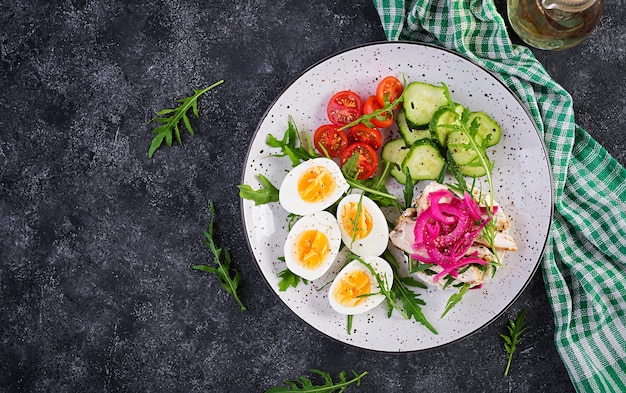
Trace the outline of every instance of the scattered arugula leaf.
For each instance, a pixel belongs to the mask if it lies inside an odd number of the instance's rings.
[[[401,103],[404,99],[404,91],[394,102],[390,103],[385,99],[386,104],[381,108],[372,112],[369,114],[364,114],[359,117],[352,122],[348,124],[342,126],[337,129],[341,130],[339,131],[348,129],[360,123],[362,123],[368,127],[375,128],[375,125],[371,121],[372,119],[376,119],[380,121],[385,121],[387,116],[386,113],[389,112],[393,112],[394,108]]]
[[[393,283],[388,283],[385,277],[375,271],[375,269],[367,262],[360,257],[350,252],[348,254],[348,260],[356,260],[360,262],[364,266],[365,266],[376,280],[379,288],[379,292],[366,294],[359,296],[371,296],[377,294],[383,295],[386,299],[389,307],[395,309],[400,312],[405,319],[409,319],[404,311],[404,310],[397,305],[395,294],[392,290]]]
[[[487,201],[487,215],[494,215],[494,190],[492,174],[494,163],[486,156],[486,151],[488,140],[481,141],[478,137],[479,126],[480,126],[478,119],[474,119],[469,126],[466,125],[469,114],[469,109],[465,108],[458,125],[443,125],[455,130],[461,131],[467,137],[469,141],[463,148],[474,150],[477,154],[477,159],[465,165],[480,167],[484,168],[489,190],[489,201]],[[490,265],[494,267],[492,274],[495,274],[496,268],[501,262],[495,246],[495,241],[496,229],[495,220],[491,220],[481,229],[481,234],[488,242],[495,259]],[[447,166],[453,174],[457,182],[453,187],[460,191],[461,196],[465,190],[471,194],[474,187],[474,183],[469,188],[459,168],[452,158],[448,149],[446,158]],[[447,106],[453,109],[452,112],[456,114],[454,110],[456,105],[451,98],[449,90],[446,84],[441,82],[447,102]]]
[[[515,321],[510,318],[506,327],[510,335],[500,334],[504,341],[504,345],[505,349],[508,354],[508,360],[504,375],[507,376],[509,371],[513,355],[517,348],[517,345],[522,341],[521,336],[523,332],[528,328],[524,326],[525,315],[527,311],[527,307],[520,311]]]
[[[350,219],[352,225],[351,232],[352,233],[351,238],[351,242],[350,249],[352,246],[356,240],[360,231],[366,230],[360,226],[362,215],[362,205],[364,193],[361,193],[357,206],[357,210],[354,218]]]
[[[284,381],[285,386],[278,386],[265,391],[265,393],[278,393],[301,392],[309,392],[342,393],[350,385],[360,386],[361,380],[368,372],[366,371],[360,374],[352,370],[352,379],[348,380],[346,372],[342,371],[339,375],[339,381],[335,382],[332,379],[329,373],[321,371],[317,369],[310,369],[311,372],[320,376],[324,379],[324,385],[314,385],[314,383],[309,377],[301,376],[296,380],[290,380]]]
[[[404,319],[409,319],[413,318],[416,322],[420,323],[430,330],[433,334],[438,334],[436,330],[428,321],[425,317],[421,309],[425,302],[419,298],[417,294],[410,290],[407,286],[413,286],[422,288],[426,288],[425,285],[409,277],[400,277],[398,273],[399,264],[388,249],[381,256],[390,263],[393,271],[393,282],[388,286],[386,282],[378,273],[376,273],[372,266],[359,257],[351,253],[349,255],[349,259],[357,260],[367,268],[377,280],[380,290],[378,293],[386,297],[388,309],[389,318],[394,310],[398,311]],[[398,304],[398,299],[402,304],[402,308]],[[367,296],[374,294],[362,295]]]
[[[388,249],[381,255],[391,266],[394,272],[394,282],[392,288],[394,303],[399,299],[402,304],[401,313],[406,319],[413,319],[424,326],[434,334],[438,334],[437,330],[432,326],[423,313],[421,307],[427,304],[417,296],[420,296],[408,288],[408,286],[425,289],[426,285],[418,281],[411,277],[400,277],[398,272],[399,268],[398,262]],[[388,315],[390,316],[395,307],[389,303]]]
[[[455,306],[461,301],[463,297],[467,292],[469,290],[470,286],[468,283],[464,283],[458,292],[451,295],[446,304],[445,310],[444,311],[440,317],[441,318],[442,318]]]
[[[213,262],[216,266],[202,265],[195,265],[191,268],[209,273],[216,274],[219,282],[226,292],[233,296],[239,305],[242,312],[246,310],[237,293],[238,286],[240,282],[240,275],[238,271],[230,266],[231,262],[229,250],[216,247],[214,240],[213,228],[215,213],[213,201],[210,201],[210,219],[208,231],[202,231],[206,239],[201,242],[209,248],[214,257]],[[221,260],[222,250],[224,254],[224,261]]]
[[[371,199],[375,201],[382,207],[395,206],[401,211],[402,209],[398,202],[396,197],[389,193],[385,184],[387,179],[394,164],[388,161],[380,160],[379,166],[383,169],[374,177],[360,181],[361,188],[366,194]]]
[[[197,117],[199,116],[198,112],[197,103],[198,98],[225,81],[221,80],[203,89],[195,90],[192,96],[174,101],[182,104],[175,108],[164,109],[158,112],[157,116],[147,122],[148,123],[154,122],[163,123],[152,131],[155,135],[152,141],[148,153],[148,157],[152,158],[155,152],[162,144],[164,140],[168,146],[172,146],[174,135],[178,143],[182,146],[182,143],[179,126],[181,119],[189,133],[193,136],[194,133],[187,115],[188,110],[192,109],[193,114]]]
[[[414,190],[415,184],[410,174],[410,170],[407,166],[405,169],[405,174],[406,178],[403,193],[404,198],[405,202],[405,209],[411,208],[414,196]]]
[[[357,151],[352,155],[341,165],[341,170],[345,178],[348,179],[356,180],[358,176],[358,169],[360,157],[360,153]]]
[[[385,186],[386,180],[390,172],[392,163],[384,162],[384,167],[380,174],[372,178],[358,181],[356,168],[358,167],[359,154],[358,152],[352,155],[343,165],[341,169],[344,176],[351,188],[362,190],[371,199],[377,201],[382,206],[397,206],[399,207],[396,196],[389,193]]]
[[[266,144],[271,147],[281,149],[281,153],[277,153],[270,155],[276,157],[281,157],[288,156],[290,159],[294,168],[296,166],[302,161],[318,157],[314,150],[310,141],[310,136],[306,132],[307,144],[303,143],[301,135],[292,117],[290,115],[288,122],[288,127],[284,134],[282,139],[277,138],[271,134],[269,134],[266,140]]]
[[[348,335],[350,335],[352,331],[353,317],[355,316],[351,315],[347,315],[347,331]]]
[[[285,292],[290,287],[296,288],[301,281],[307,285],[307,280],[306,280],[292,272],[288,269],[284,269],[283,271],[279,272],[278,276],[280,280],[278,284],[279,290],[281,292]]]
[[[240,192],[239,194],[241,198],[251,200],[255,202],[255,205],[260,205],[265,204],[271,202],[275,202],[279,201],[279,191],[262,173],[257,175],[262,187],[255,191],[250,185],[244,184],[238,185]]]

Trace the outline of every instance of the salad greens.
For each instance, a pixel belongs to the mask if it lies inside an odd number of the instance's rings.
[[[148,121],[148,123],[154,122],[163,123],[152,131],[155,135],[151,143],[148,153],[148,157],[152,158],[155,152],[162,144],[164,140],[167,145],[171,147],[173,143],[173,137],[175,136],[178,143],[182,146],[182,143],[179,126],[180,121],[182,120],[187,130],[193,137],[194,133],[187,115],[188,110],[192,109],[193,114],[198,117],[197,101],[199,97],[205,94],[210,90],[222,84],[225,80],[221,80],[203,89],[195,90],[192,96],[174,101],[182,104],[175,108],[164,109],[158,112],[157,116]]]
[[[265,391],[265,393],[279,393],[302,392],[307,392],[311,393],[316,392],[335,393],[343,393],[349,385],[360,386],[362,378],[369,373],[366,371],[360,374],[352,370],[352,379],[348,379],[346,372],[342,371],[339,375],[339,380],[334,382],[329,373],[315,369],[310,369],[312,373],[322,377],[324,381],[324,383],[320,385],[313,382],[309,377],[301,376],[296,380],[290,380],[284,381],[285,386],[278,386]]]
[[[470,288],[470,286],[468,283],[464,283],[458,292],[452,295],[451,295],[446,304],[445,310],[444,311],[440,317],[441,318],[443,318],[453,307],[459,303]]]
[[[464,174],[467,167],[482,168],[488,184],[489,198],[486,211],[490,217],[496,213],[493,196],[494,190],[492,175],[494,164],[486,154],[487,147],[492,146],[491,135],[480,134],[480,120],[467,109],[453,102],[448,87],[441,81],[445,103],[439,109],[448,111],[457,120],[451,123],[437,123],[437,127],[445,128],[440,135],[446,135],[450,132],[462,133],[466,142],[457,142],[454,147],[461,150],[468,156],[473,158],[461,167],[456,164],[451,149],[441,146],[445,156],[445,164],[436,181],[443,184],[445,172],[449,169],[458,183],[448,185],[450,189],[462,195],[467,191],[471,196],[476,184],[475,177],[470,187],[467,182]],[[390,174],[397,178],[393,171],[397,168],[397,162],[380,159],[378,175],[366,180],[357,180],[359,157],[355,154],[342,164],[341,170],[351,189],[357,189],[383,207],[396,207],[399,212],[412,206],[416,181],[412,178],[408,165],[403,173],[406,178],[403,191],[404,207],[399,203],[398,198],[387,190],[385,184]],[[411,277],[400,277],[398,273],[399,265],[388,249],[382,256],[390,263],[394,272],[393,285],[388,290],[381,284],[381,292],[387,299],[389,316],[395,308],[406,319],[414,319],[436,334],[436,330],[426,319],[421,309],[426,303],[409,287],[426,289],[427,286]],[[275,157],[288,157],[294,167],[302,162],[319,156],[315,151],[308,132],[300,133],[293,119],[290,115],[287,129],[281,139],[269,134],[265,142],[269,146],[280,151],[269,155]],[[260,188],[256,190],[246,184],[238,185],[241,198],[254,201],[256,205],[278,201],[279,190],[265,177],[259,173]],[[344,130],[361,123],[373,128],[372,119],[382,120],[387,112],[392,111],[405,100],[404,92],[391,103],[387,98],[383,107],[368,114],[363,114],[352,122],[337,129]],[[454,287],[459,290],[448,299],[441,319],[461,301],[470,288],[469,283],[455,283],[454,277],[448,277],[443,288]],[[496,220],[489,220],[481,229],[481,236],[487,240],[494,255],[494,260],[488,263],[494,275],[500,260],[495,248]],[[300,277],[286,269],[279,273],[279,291],[285,291],[291,287],[295,287],[302,281]],[[408,255],[409,275],[420,271],[435,274],[430,268],[432,264],[420,263]],[[351,259],[361,259],[352,254]],[[298,218],[292,216],[289,223]]]
[[[215,213],[214,203],[210,200],[210,214],[211,214],[208,231],[203,231],[205,238],[202,243],[209,248],[213,256],[213,262],[215,266],[203,265],[195,265],[191,268],[209,273],[216,274],[219,282],[226,292],[233,296],[240,307],[241,311],[245,311],[246,308],[240,299],[237,293],[238,286],[240,282],[240,274],[236,269],[231,267],[231,261],[228,249],[218,248],[215,244],[214,239],[213,228]],[[224,253],[224,261],[221,260],[222,250]]]
[[[524,325],[525,316],[528,308],[525,308],[520,311],[515,321],[509,318],[508,324],[506,328],[509,334],[507,335],[503,334],[499,335],[504,339],[504,345],[505,349],[508,354],[508,358],[507,365],[505,370],[504,375],[507,376],[509,371],[513,355],[517,348],[517,345],[522,341],[521,336],[523,332],[527,329]]]
[[[281,149],[281,153],[272,154],[271,156],[278,157],[282,157],[286,156],[290,158],[293,167],[297,166],[301,161],[305,161],[309,159],[318,157],[313,148],[313,144],[310,141],[310,136],[306,132],[306,143],[303,143],[302,136],[297,127],[292,117],[290,115],[288,122],[288,127],[284,134],[282,139],[277,138],[271,134],[268,135],[266,142],[268,146]]]
[[[288,269],[284,269],[277,275],[280,279],[279,284],[278,282],[279,291],[284,292],[290,287],[296,288],[301,281],[306,284],[307,280],[299,276],[292,272]],[[284,256],[283,258],[278,258],[284,261]]]
[[[420,296],[408,288],[413,287],[427,289],[426,285],[410,276],[400,277],[399,272],[399,265],[397,261],[390,251],[386,250],[382,256],[391,266],[394,273],[394,282],[392,287],[393,299],[394,305],[398,299],[402,305],[403,315],[408,319],[412,318],[417,322],[423,325],[433,333],[438,334],[436,330],[426,318],[422,311],[421,307],[427,304],[417,296]],[[388,316],[390,316],[394,308],[391,304],[388,309]]]
[[[242,184],[237,186],[241,192],[239,194],[241,198],[250,200],[254,201],[256,206],[272,202],[276,202],[279,201],[279,190],[271,182],[271,181],[261,174],[258,174],[257,176],[262,187],[256,190],[253,189],[250,185]]]

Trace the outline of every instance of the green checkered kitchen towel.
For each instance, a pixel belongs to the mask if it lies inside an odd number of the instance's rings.
[[[519,97],[532,115],[544,139],[552,167],[555,190],[555,212],[550,240],[542,264],[545,284],[554,313],[556,329],[555,343],[577,391],[608,392],[626,392],[626,170],[582,128],[575,124],[572,100],[569,94],[550,77],[528,48],[510,43],[502,16],[498,14],[492,0],[462,0],[457,1],[435,0],[406,1],[398,0],[374,0],[388,40],[415,40],[438,45],[453,50],[492,71]]]

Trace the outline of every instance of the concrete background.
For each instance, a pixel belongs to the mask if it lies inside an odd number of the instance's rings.
[[[281,303],[261,277],[247,248],[240,216],[238,190],[247,145],[264,111],[284,86],[313,63],[336,52],[362,43],[386,39],[371,0],[302,2],[296,1],[135,1],[17,1],[0,4],[0,392],[260,392],[318,368],[336,376],[342,370],[369,371],[359,392],[459,391],[484,392],[570,392],[574,390],[553,344],[554,325],[541,274],[536,274],[527,290],[503,316],[470,338],[451,346],[409,354],[374,353],[336,343],[302,321]],[[581,45],[563,52],[534,51],[552,76],[574,97],[577,121],[624,165],[626,141],[626,8],[623,0],[606,3],[605,15],[593,35]],[[184,147],[161,148],[152,160],[146,156],[153,126],[144,122],[161,109],[220,78],[227,82],[200,100],[200,118],[191,120],[197,136],[183,135]],[[209,254],[200,241],[209,219],[208,200],[215,201],[217,242],[230,249],[234,265],[242,275],[240,296],[250,310],[242,313],[213,276],[192,270],[191,265],[208,262]],[[500,336],[507,321],[528,305],[527,330],[508,377],[502,375],[507,359]],[[504,1],[495,2],[504,13]]]

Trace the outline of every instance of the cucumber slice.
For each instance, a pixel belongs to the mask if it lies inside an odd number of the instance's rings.
[[[447,104],[447,99],[445,95],[445,91],[443,87],[421,82],[414,81],[408,84],[404,91],[404,97],[403,108],[406,115],[407,124],[412,128],[418,129],[429,124],[433,114],[440,107]]]
[[[438,179],[441,173],[445,168],[445,160],[442,156],[436,144],[431,139],[423,139],[418,141],[411,147],[402,164],[401,169],[403,173],[408,169],[413,181],[424,180],[433,180]]]
[[[390,175],[399,183],[403,185],[406,184],[406,176],[399,167],[393,166],[390,171]]]
[[[463,175],[475,178],[481,177],[486,175],[487,171],[486,170],[483,166],[479,165],[475,165],[471,164],[473,165],[462,165],[458,167]]]
[[[478,134],[485,140],[488,147],[496,145],[500,141],[501,135],[501,129],[499,125],[489,116],[483,112],[473,112],[469,115],[465,124],[469,128],[475,119],[479,122]]]
[[[474,149],[470,147],[470,140],[462,131],[453,131],[448,134],[447,141],[447,148],[456,164],[460,166],[467,165],[479,157],[478,152]],[[478,143],[481,144],[481,138],[477,134],[476,138]],[[482,155],[486,153],[481,150]]]
[[[381,153],[381,158],[386,161],[394,163],[400,166],[404,160],[406,156],[409,151],[409,147],[407,146],[405,142],[402,138],[399,138],[394,140],[387,142],[384,146]]]
[[[462,105],[458,104],[453,109],[449,107],[442,107],[436,110],[431,119],[429,126],[430,133],[432,138],[439,143],[440,146],[445,149],[447,146],[447,139],[448,135],[453,129],[448,125],[460,125],[461,117],[465,109]]]
[[[406,145],[410,146],[418,140],[431,137],[431,132],[427,129],[414,129],[410,128],[408,124],[406,119],[406,115],[403,108],[401,108],[398,113],[396,118],[399,132],[401,136],[405,141]]]
[[[406,184],[406,177],[401,168],[403,162],[410,150],[410,146],[407,146],[403,138],[398,138],[385,144],[381,153],[381,158],[386,161],[390,162],[394,164],[391,168],[390,175],[401,184]]]

